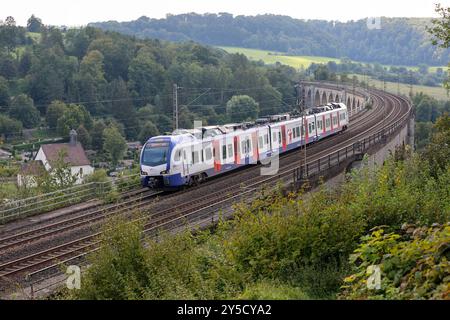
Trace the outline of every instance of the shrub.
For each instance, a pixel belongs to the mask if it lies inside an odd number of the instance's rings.
[[[341,295],[342,299],[450,299],[450,265],[449,261],[450,255],[449,245],[450,239],[450,224],[443,226],[437,226],[430,228],[407,228],[406,233],[402,235],[394,233],[385,234],[383,229],[376,230],[369,235],[362,238],[362,243],[350,258],[350,262],[353,266],[353,274],[344,279],[345,284]],[[367,285],[367,267],[379,265],[381,273],[381,289],[369,289]]]

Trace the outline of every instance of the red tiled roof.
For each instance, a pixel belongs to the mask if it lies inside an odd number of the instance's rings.
[[[90,161],[89,161],[81,144],[77,142],[76,146],[72,146],[68,143],[61,143],[57,144],[46,144],[41,146],[46,157],[50,164],[58,160],[58,155],[61,150],[66,150],[66,156],[63,160],[73,166],[77,166],[90,165]]]

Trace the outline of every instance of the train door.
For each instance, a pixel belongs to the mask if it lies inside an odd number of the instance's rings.
[[[244,161],[245,165],[248,165],[250,162],[250,140],[248,136],[245,136],[241,142],[242,146],[242,152],[244,157]]]
[[[183,176],[185,176],[189,175],[189,162],[187,156],[188,156],[185,148],[184,150],[183,148],[182,153],[182,172]]]

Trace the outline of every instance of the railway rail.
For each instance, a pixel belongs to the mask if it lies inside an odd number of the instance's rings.
[[[163,230],[173,231],[187,224],[201,226],[215,221],[218,217],[218,211],[227,208],[227,213],[231,204],[239,201],[252,199],[262,187],[277,181],[289,182],[302,166],[308,175],[308,165],[312,173],[327,170],[336,159],[330,156],[337,153],[337,163],[341,152],[342,158],[355,154],[355,143],[366,143],[365,138],[369,137],[368,143],[371,143],[370,137],[380,137],[394,130],[409,117],[410,103],[405,98],[375,90],[370,93],[374,102],[372,110],[354,115],[351,119],[351,126],[347,131],[332,138],[320,141],[307,148],[308,164],[300,164],[299,149],[280,157],[280,170],[275,176],[259,176],[260,166],[255,166],[242,170],[208,181],[200,186],[170,195],[148,192],[141,195],[140,199],[132,197],[118,204],[84,213],[78,216],[51,223],[0,238],[0,256],[6,256],[0,263],[0,292],[3,278],[7,282],[23,280],[25,274],[34,278],[48,274],[63,264],[78,261],[99,248],[101,241],[99,237],[102,233],[97,229],[93,229],[87,235],[68,240],[59,245],[51,245],[52,238],[64,235],[72,230],[97,225],[110,216],[127,213],[139,209],[143,214],[140,218],[144,223],[144,233],[150,236],[156,236]],[[23,254],[18,256],[16,251],[33,243],[38,243],[46,240],[48,245],[36,246],[41,249],[28,254],[25,249]],[[211,184],[219,191],[212,192]],[[159,201],[154,199],[160,195]],[[9,257],[8,252],[14,252]]]

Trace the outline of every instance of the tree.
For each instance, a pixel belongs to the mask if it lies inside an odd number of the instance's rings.
[[[153,122],[149,121],[147,121],[142,127],[139,136],[139,141],[142,143],[144,143],[151,137],[159,135],[159,131],[158,129]]]
[[[47,109],[46,117],[46,121],[49,128],[52,129],[56,129],[57,127],[57,123],[58,119],[62,117],[65,111],[66,113],[67,109],[67,105],[63,102],[58,100],[56,100],[51,103]]]
[[[103,135],[104,142],[103,144],[103,148],[111,157],[113,164],[116,165],[123,157],[127,147],[126,145],[126,141],[120,133],[116,127],[109,127],[104,130]]]
[[[432,135],[430,144],[427,147],[424,154],[430,165],[431,169],[431,173],[434,177],[438,177],[449,168],[450,160],[450,115],[447,113],[445,113],[437,120],[433,127],[436,132]]]
[[[251,120],[255,119],[258,115],[259,107],[258,103],[252,98],[246,95],[238,95],[233,97],[226,103],[227,112],[230,117],[231,121],[240,121]]]
[[[33,100],[25,94],[20,94],[12,100],[10,112],[10,116],[22,122],[23,126],[26,128],[34,128],[39,124],[40,120],[40,115],[38,110],[34,106]]]
[[[85,149],[89,149],[91,146],[92,139],[89,133],[83,125],[84,124],[80,124],[80,125],[76,130],[78,139],[82,145]]]
[[[123,123],[125,131],[126,137],[131,140],[136,138],[139,132],[139,123],[136,116],[136,112],[129,94],[126,82],[123,79],[119,78],[112,81],[109,86],[109,97],[111,101],[111,110],[114,116],[119,122]]]
[[[97,151],[99,151],[103,149],[103,131],[105,130],[106,126],[103,120],[98,120],[93,123],[93,126],[91,132],[91,144],[93,149]]]
[[[4,136],[6,140],[10,137],[16,136],[20,136],[22,132],[22,123],[19,121],[12,119],[5,115],[0,114],[0,136],[2,135]]]
[[[6,79],[0,76],[0,111],[2,106],[8,106],[10,102],[10,94],[8,82],[7,83]]]
[[[30,32],[39,32],[42,30],[43,26],[42,20],[34,16],[34,14],[28,19],[27,24],[27,30]]]
[[[434,45],[438,45],[443,48],[450,48],[450,7],[444,8],[440,4],[436,4],[435,11],[440,15],[440,19],[433,20],[433,27],[427,30],[432,34],[433,38],[432,42]],[[450,71],[449,73],[449,77],[445,84],[447,88],[450,89]],[[449,63],[449,70],[450,68],[450,61]]]
[[[161,90],[164,83],[164,76],[165,70],[161,65],[155,62],[151,53],[146,47],[140,49],[136,57],[131,62],[128,72],[130,88],[134,90],[142,100],[141,103],[152,102],[155,95]]]
[[[73,104],[69,104],[61,117],[57,121],[57,131],[60,135],[64,136],[68,136],[71,129],[75,129],[82,125],[87,129],[90,129],[92,126],[92,119],[89,113],[84,106],[80,105]]]

